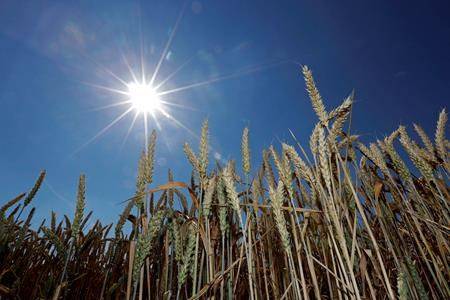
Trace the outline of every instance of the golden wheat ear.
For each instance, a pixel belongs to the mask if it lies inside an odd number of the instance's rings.
[[[446,109],[443,109],[439,115],[439,117],[437,123],[435,135],[435,142],[437,153],[440,158],[443,162],[447,160],[448,153],[446,150],[445,142],[446,140],[445,135],[445,131],[446,125],[448,118],[447,114]]]
[[[207,118],[203,123],[202,125],[200,138],[199,153],[199,169],[200,177],[203,179],[207,178],[206,177],[208,165],[209,145],[209,124]]]
[[[321,96],[317,87],[311,71],[306,65],[302,69],[306,86],[306,89],[309,95],[311,102],[313,108],[320,121],[325,125],[327,124],[328,120],[328,115],[324,104]]]
[[[242,158],[242,167],[245,174],[249,174],[250,172],[250,156],[249,137],[249,130],[246,126],[243,131],[242,138],[241,146]]]

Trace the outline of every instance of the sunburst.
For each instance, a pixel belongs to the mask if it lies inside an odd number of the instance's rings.
[[[91,86],[100,89],[126,97],[126,100],[95,108],[92,110],[102,110],[122,106],[127,108],[74,152],[76,153],[97,139],[129,114],[134,112],[134,116],[122,143],[122,147],[126,142],[138,119],[142,117],[145,133],[145,143],[147,146],[147,141],[149,125],[151,119],[158,129],[162,129],[158,119],[162,116],[177,126],[186,130],[191,134],[197,137],[197,135],[179,120],[169,113],[169,107],[192,109],[191,107],[186,106],[164,100],[165,96],[229,79],[255,72],[256,72],[291,61],[286,60],[257,65],[245,68],[232,73],[213,77],[206,80],[164,90],[163,86],[173,78],[193,60],[193,57],[183,63],[165,78],[157,83],[157,77],[169,50],[185,10],[186,5],[184,5],[180,12],[159,59],[154,70],[150,76],[145,71],[145,67],[142,42],[142,35],[141,38],[141,76],[136,75],[124,54],[123,59],[129,71],[133,81],[128,82],[107,68],[96,62],[97,65],[121,84],[122,88],[104,86],[91,83],[85,83]]]
[[[160,99],[155,89],[149,84],[144,82],[142,83],[130,82],[127,86],[131,104],[134,109],[139,113],[146,114],[150,113],[152,114],[161,109],[162,104]]]

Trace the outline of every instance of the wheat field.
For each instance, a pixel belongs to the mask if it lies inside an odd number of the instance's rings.
[[[45,171],[41,173],[32,189],[3,204],[0,210],[0,299],[301,299],[450,299],[449,242],[449,151],[450,143],[445,136],[447,117],[445,109],[439,115],[434,136],[430,138],[420,126],[415,124],[409,129],[401,126],[383,139],[366,145],[350,132],[348,124],[355,96],[351,93],[340,106],[327,111],[310,69],[302,67],[306,88],[318,121],[308,141],[297,141],[292,133],[293,144],[274,145],[262,151],[262,166],[252,166],[250,151],[258,151],[249,147],[251,136],[248,128],[243,129],[240,160],[226,163],[209,162],[208,121],[202,125],[198,152],[186,143],[183,149],[192,168],[191,182],[180,182],[169,170],[166,184],[156,186],[152,182],[154,172],[168,172],[154,169],[156,136],[154,131],[139,160],[135,194],[125,201],[123,212],[114,224],[104,225],[98,220],[87,229],[91,213],[85,212],[86,192],[86,178],[82,174],[79,179],[75,215],[58,218],[53,211],[49,220],[35,221],[31,204],[45,178]],[[421,139],[417,142],[410,136],[413,132]]]

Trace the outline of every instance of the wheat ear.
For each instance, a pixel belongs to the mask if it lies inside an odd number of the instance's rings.
[[[46,174],[46,172],[44,169],[40,174],[33,187],[27,195],[24,201],[24,207],[28,206],[29,204],[35,196],[41,186]]]
[[[321,122],[325,125],[327,124],[328,118],[326,110],[321,96],[317,88],[311,71],[307,66],[303,66],[302,70],[303,72],[304,77],[307,91],[311,100],[312,106],[318,117]]]
[[[212,179],[207,180],[207,184],[204,198],[203,205],[203,212],[206,217],[207,217],[210,215],[211,211],[211,207],[214,193],[216,185],[216,178],[214,177],[210,178]]]
[[[244,173],[249,174],[250,170],[250,157],[249,138],[249,131],[247,127],[243,130],[241,146],[242,158],[242,165]]]
[[[269,186],[269,193],[271,201],[272,210],[274,215],[276,226],[279,232],[284,250],[289,254],[290,249],[289,234],[287,230],[286,223],[282,210],[283,200],[283,184],[280,180],[276,189]]]
[[[150,136],[150,138],[147,150],[147,154],[145,164],[146,162],[146,177],[145,179],[147,184],[151,184],[153,180],[154,162],[156,143],[156,132],[157,131],[153,130]]]
[[[137,239],[136,248],[136,252],[133,265],[132,276],[133,281],[136,286],[139,277],[140,271],[145,259],[150,253],[152,246],[152,242],[159,232],[165,215],[167,211],[160,210],[155,213],[149,222],[148,229],[146,233],[141,233]]]
[[[80,225],[83,218],[83,216],[85,205],[85,175],[83,174],[79,176],[79,181],[77,195],[76,209],[74,218],[72,226],[72,237],[75,238],[77,237],[80,229]]]
[[[422,159],[417,150],[412,143],[408,135],[404,126],[399,126],[400,137],[400,141],[402,145],[405,149],[408,155],[413,163],[421,173],[424,177],[429,182],[434,180],[433,171],[430,165],[423,159]]]
[[[208,164],[208,152],[209,154],[208,146],[209,124],[207,118],[203,123],[201,130],[200,142],[199,153],[199,169],[200,177],[203,179],[207,178],[206,177],[207,170]]]
[[[413,124],[415,130],[421,139],[428,153],[432,158],[434,161],[435,159],[435,150],[432,142],[421,126],[417,125],[418,124]]]
[[[183,147],[183,150],[188,160],[191,164],[194,170],[201,176],[201,172],[199,160],[197,158],[192,149],[189,145],[188,143],[185,143]]]

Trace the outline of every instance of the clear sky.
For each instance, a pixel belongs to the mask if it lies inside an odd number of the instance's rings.
[[[410,126],[417,121],[432,135],[439,111],[450,102],[450,8],[446,1],[210,1],[187,1],[183,15],[156,79],[158,83],[180,66],[189,61],[164,87],[168,90],[232,74],[239,76],[166,95],[164,99],[179,106],[166,106],[167,112],[193,131],[199,132],[203,119],[209,118],[213,151],[224,158],[239,158],[241,131],[249,125],[252,150],[256,160],[263,148],[282,140],[289,140],[289,127],[305,145],[316,120],[305,91],[298,64],[306,64],[312,69],[328,108],[336,107],[354,88],[357,96],[352,122],[353,128],[368,141],[382,137],[401,123]],[[133,195],[138,157],[143,145],[143,121],[139,116],[128,138],[123,142],[135,114],[130,113],[93,142],[85,145],[95,135],[126,110],[127,105],[101,110],[94,109],[124,100],[125,96],[93,86],[98,85],[123,90],[125,86],[112,73],[126,82],[132,81],[127,61],[136,74],[141,74],[141,56],[144,63],[146,74],[151,77],[183,6],[183,1],[35,1],[1,0],[0,8],[0,195],[2,203],[30,188],[42,168],[48,171],[47,181],[35,201],[38,217],[49,217],[51,209],[72,216],[78,175],[83,172],[87,175],[87,207],[105,222],[111,222],[122,210],[120,202]],[[188,141],[197,149],[197,139],[186,130],[157,113],[161,126],[157,151],[156,183],[164,183],[168,168],[173,168],[177,180],[186,180],[190,174],[182,149],[183,142]],[[256,70],[248,74],[241,70]]]

